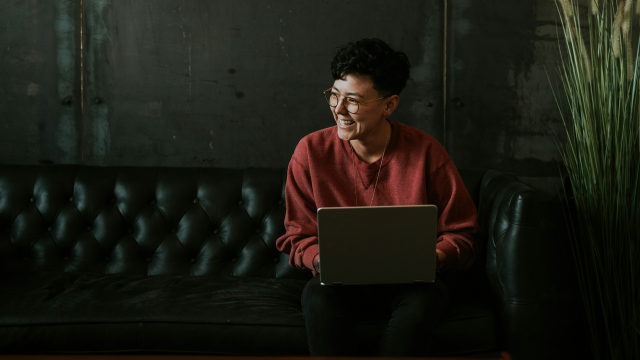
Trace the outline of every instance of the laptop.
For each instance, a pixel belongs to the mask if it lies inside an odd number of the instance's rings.
[[[433,205],[413,205],[409,206],[343,207],[331,207],[319,208],[317,212],[320,261],[320,280],[323,285],[388,284],[401,283],[425,283],[434,282],[436,269],[437,207]]]

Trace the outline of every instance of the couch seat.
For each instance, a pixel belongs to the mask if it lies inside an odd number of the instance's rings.
[[[28,276],[5,276],[0,279],[0,352],[38,353],[43,352],[155,352],[301,355],[308,354],[306,336],[300,303],[301,293],[307,281],[297,280],[223,276],[202,277],[125,275],[119,274],[106,275],[85,273],[42,273]],[[491,349],[496,346],[495,331],[486,332],[495,328],[493,313],[488,309],[467,303],[453,303],[449,313],[434,332],[434,352],[438,354],[454,354]],[[385,324],[358,325],[365,348],[373,348],[377,337],[383,333]]]
[[[305,329],[300,307],[300,295],[306,282],[297,280],[239,277],[202,277],[111,275],[56,273],[44,273],[27,277],[17,276],[0,278],[0,352],[44,352],[183,351],[204,352],[260,354],[303,354],[307,351]]]

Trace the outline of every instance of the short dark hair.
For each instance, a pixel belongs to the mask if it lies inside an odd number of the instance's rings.
[[[387,44],[383,41],[376,38],[365,38],[338,48],[331,63],[331,70],[334,80],[343,79],[347,75],[356,74],[370,77],[373,83],[373,88],[382,95],[386,96],[399,94],[405,86],[409,77],[410,69],[410,63],[405,53],[401,51],[395,51]]]

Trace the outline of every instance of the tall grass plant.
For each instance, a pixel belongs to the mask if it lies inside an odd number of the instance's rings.
[[[590,0],[580,6],[577,0],[557,0],[561,20],[564,44],[560,43],[562,58],[558,68],[563,90],[555,95],[561,111],[564,128],[563,136],[554,136],[571,185],[564,188],[565,212],[570,234],[573,253],[592,353],[595,359],[640,359],[640,165],[640,85],[638,59],[639,42],[633,32],[640,10],[640,0],[613,1],[607,0]],[[566,105],[561,101],[562,96],[566,96]]]

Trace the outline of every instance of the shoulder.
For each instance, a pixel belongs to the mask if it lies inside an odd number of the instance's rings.
[[[319,130],[309,134],[302,138],[299,143],[298,147],[302,146],[325,145],[335,141],[338,139],[336,133],[336,126],[334,126]]]
[[[392,123],[397,126],[399,134],[399,147],[407,151],[416,152],[426,156],[434,162],[438,164],[443,164],[447,162],[451,159],[445,149],[440,142],[431,135],[421,130],[411,126],[397,122]]]
[[[319,150],[332,147],[339,144],[339,139],[336,133],[336,126],[326,128],[316,131],[305,136],[299,141],[292,157],[292,160],[306,167],[309,162],[309,157],[312,153],[311,148],[315,154]]]

